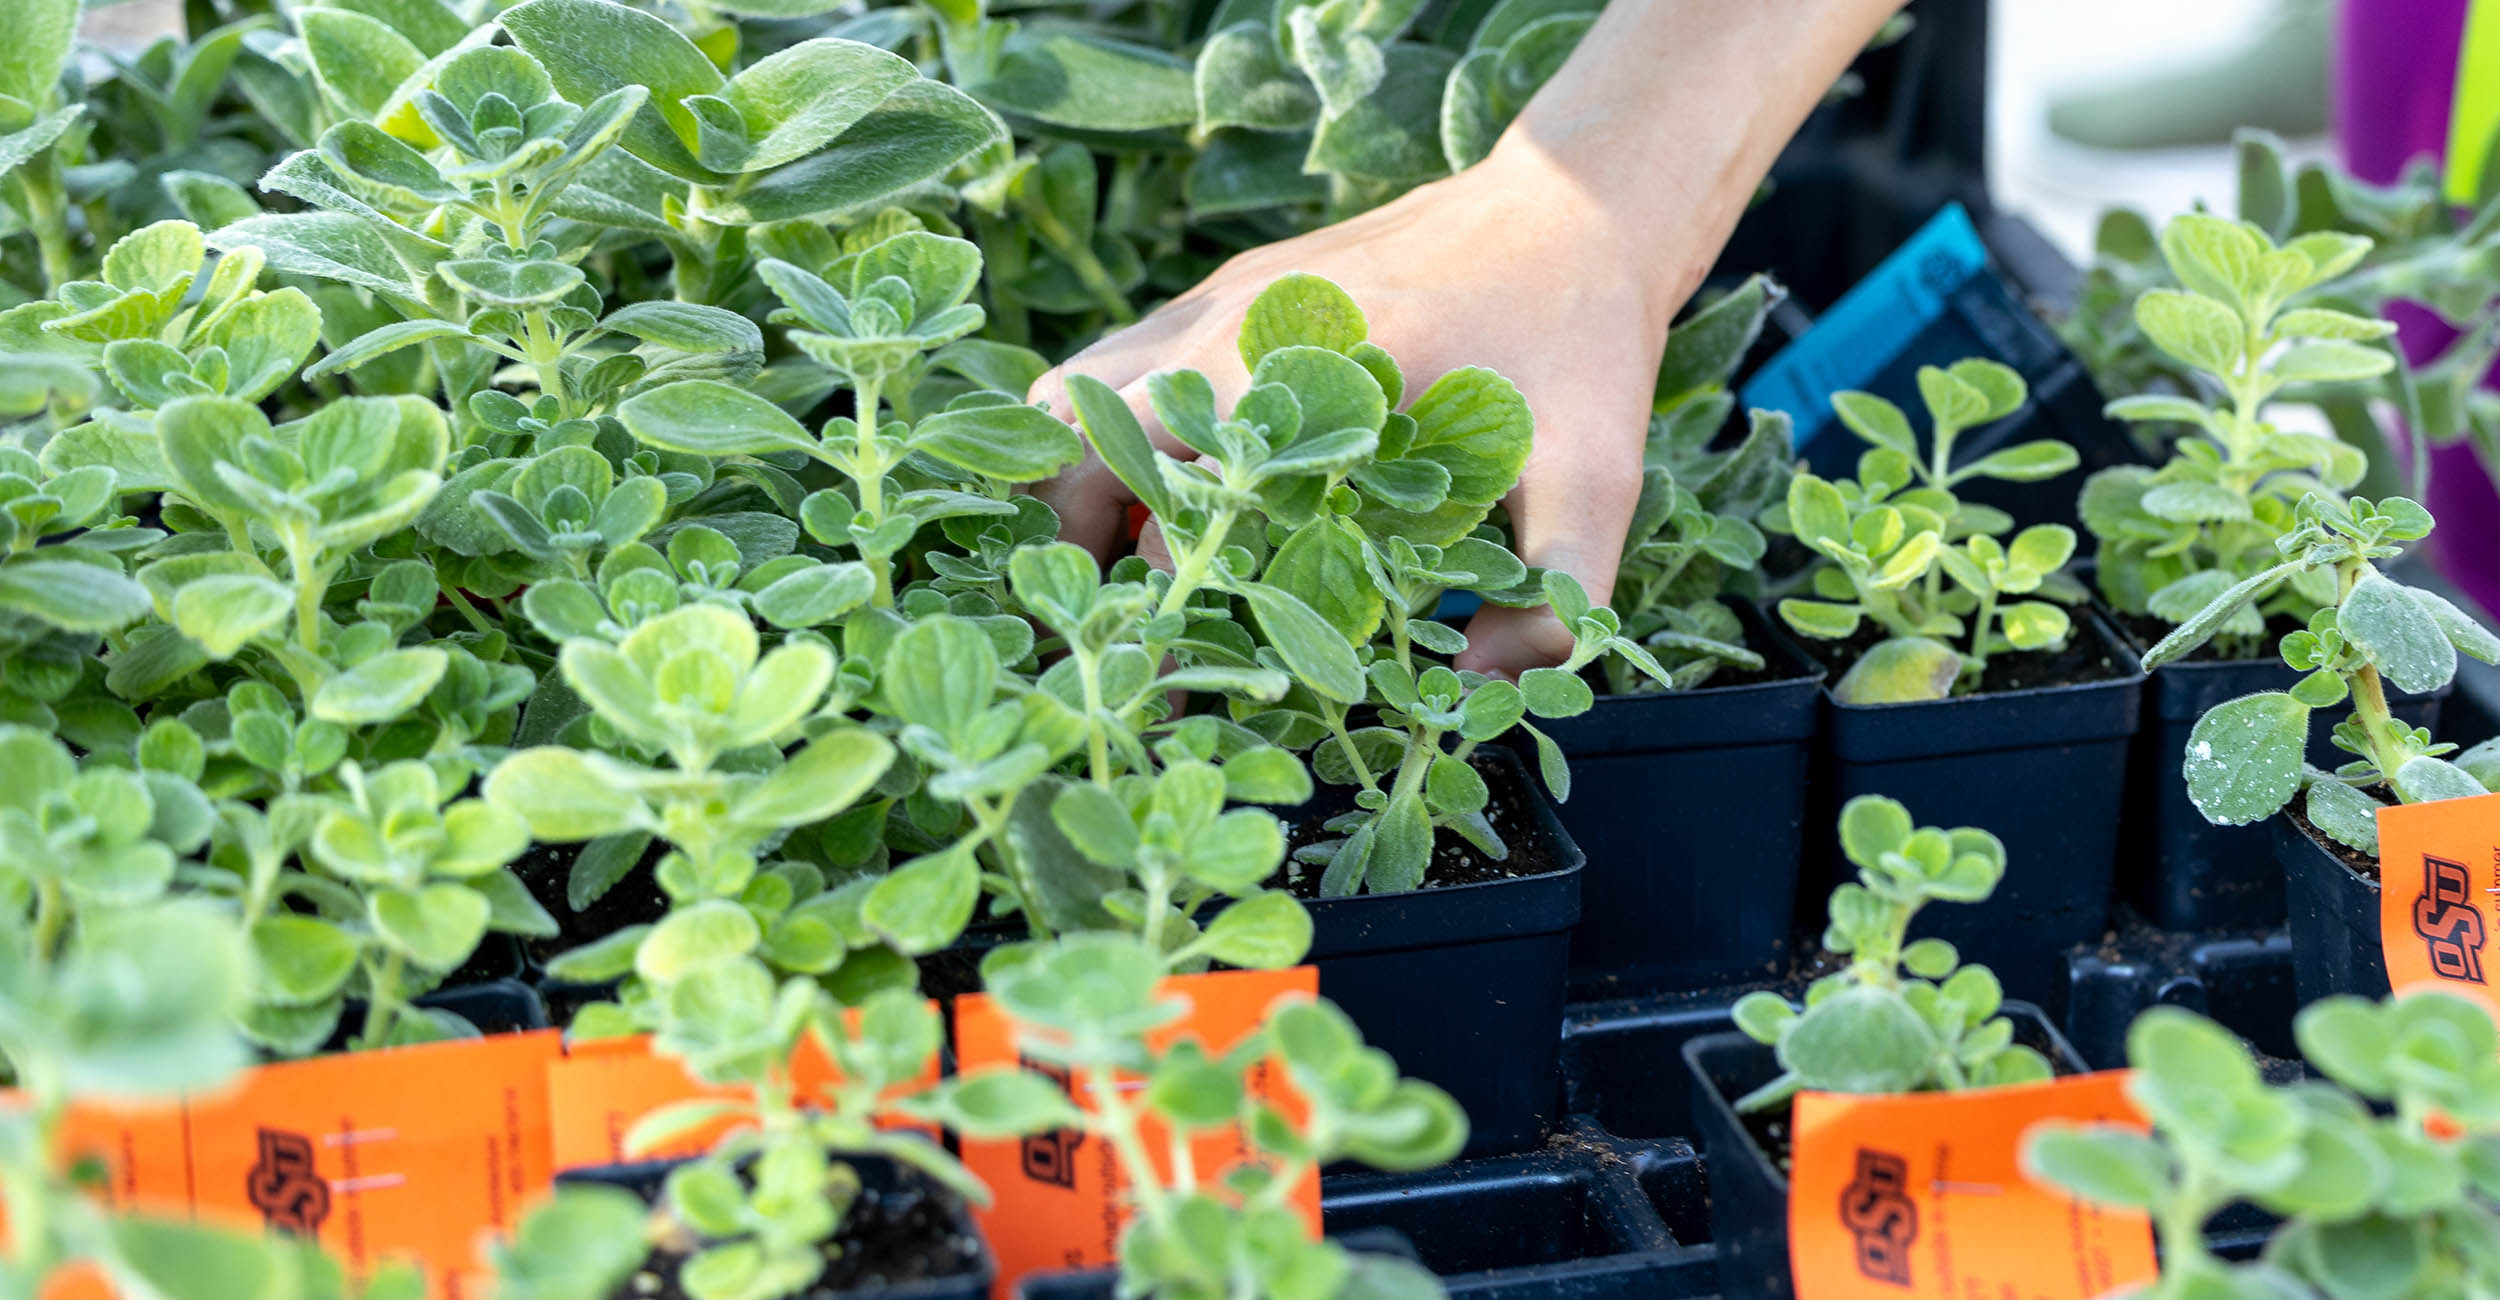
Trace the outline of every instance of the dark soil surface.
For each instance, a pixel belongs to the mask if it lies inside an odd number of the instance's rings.
[[[1491,797],[1485,814],[1510,851],[1506,861],[1495,862],[1452,830],[1437,831],[1434,852],[1422,889],[1534,877],[1561,869],[1556,848],[1537,813],[1538,792],[1529,784],[1537,779],[1532,775],[1511,776],[1506,764],[1494,764],[1480,753],[1473,763],[1486,777]],[[1325,821],[1353,807],[1353,789],[1322,784],[1309,802],[1297,808],[1275,810],[1285,825],[1289,849],[1283,869],[1266,883],[1308,901],[1319,899],[1325,867],[1294,862],[1291,850],[1334,837],[1323,829]],[[1007,923],[993,923],[986,934],[981,920],[953,947],[918,958],[922,993],[938,1000],[980,991],[979,963],[992,946],[1026,937],[1021,921],[1011,918]]]
[[[2306,626],[2286,613],[2268,618],[2263,636],[2252,643],[2237,637],[2216,637],[2185,656],[2179,662],[2195,663],[2275,659],[2277,647],[2283,637]],[[2111,610],[2107,614],[2126,636],[2145,651],[2168,636],[2176,626],[2158,618]]]
[[[1959,694],[1997,694],[2123,678],[2134,672],[2133,666],[2111,651],[2105,640],[2089,626],[2087,615],[2077,610],[2074,628],[2063,650],[2002,653],[1992,656],[1975,690]],[[1826,665],[1834,684],[1864,652],[1889,635],[1871,621],[1863,623],[1855,635],[1839,641],[1802,640],[1804,652]]]
[[[668,851],[665,842],[655,839],[641,861],[587,908],[576,912],[568,902],[568,881],[583,845],[534,843],[512,866],[519,878],[560,925],[556,937],[522,939],[525,952],[534,965],[541,966],[556,956],[635,924],[658,921],[668,911],[668,900],[656,882],[653,866]]]
[[[2285,810],[2285,814],[2316,843],[2331,853],[2349,869],[2364,879],[2375,882],[2380,879],[2380,859],[2351,848],[2318,830],[2305,814],[2305,800],[2297,797]],[[2365,791],[2384,802],[2388,802],[2375,791]]]
[[[826,1300],[852,1293],[971,1274],[978,1268],[981,1250],[978,1238],[959,1229],[959,1214],[944,1196],[916,1180],[890,1193],[863,1189],[834,1238],[825,1244],[826,1271],[817,1283],[792,1300]],[[665,1248],[657,1249],[621,1290],[617,1300],[687,1300],[677,1275],[692,1252]]]
[[[1480,754],[1471,763],[1486,779],[1491,797],[1484,814],[1509,851],[1506,860],[1494,861],[1452,829],[1437,830],[1432,858],[1422,888],[1474,884],[1546,874],[1560,869],[1554,844],[1544,832],[1537,814],[1538,793],[1528,784],[1538,779],[1532,775],[1516,780]],[[1297,809],[1282,810],[1290,852],[1283,870],[1268,883],[1306,900],[1317,900],[1325,867],[1294,862],[1290,851],[1335,837],[1324,829],[1325,821],[1353,807],[1353,788],[1322,785],[1311,801]]]

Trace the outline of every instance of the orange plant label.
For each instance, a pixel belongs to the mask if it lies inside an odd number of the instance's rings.
[[[1015,1280],[1033,1272],[1104,1267],[1115,1262],[1118,1237],[1129,1216],[1127,1181],[1107,1146],[1077,1132],[1057,1132],[1013,1141],[963,1142],[963,1163],[990,1188],[994,1200],[978,1216],[1000,1264],[999,1295],[1006,1296]],[[1288,994],[1316,994],[1317,971],[1303,967],[1280,971],[1240,971],[1171,977],[1163,989],[1189,998],[1191,1014],[1153,1035],[1156,1046],[1193,1036],[1218,1056],[1260,1026],[1271,1003]],[[962,1069],[1021,1064],[1075,1086],[1063,1073],[1019,1058],[1007,1020],[986,995],[967,995],[956,1000],[957,1050]],[[1195,1138],[1191,1157],[1199,1176],[1206,1179],[1249,1155],[1245,1140],[1233,1129],[1219,1129]],[[1247,1078],[1250,1091],[1298,1120],[1306,1108],[1273,1060],[1258,1065]],[[1315,1238],[1321,1229],[1317,1170],[1308,1170],[1292,1200]],[[1148,1123],[1146,1145],[1161,1161],[1170,1143],[1159,1127]],[[1124,1076],[1121,1083],[1134,1089],[1139,1081]]]
[[[117,1208],[199,1218],[315,1238],[357,1278],[387,1261],[406,1260],[424,1265],[434,1300],[478,1300],[488,1281],[476,1267],[475,1248],[482,1233],[507,1231],[552,1179],[546,1069],[561,1053],[559,1033],[551,1030],[290,1062],[251,1070],[223,1092],[141,1112],[78,1107],[64,1125],[69,1157],[94,1159],[107,1172],[102,1194]]]
[[[2430,982],[2500,1010],[2492,985],[2493,909],[2500,904],[2500,794],[2382,808],[2377,815],[2380,843],[2381,944],[2390,985],[2395,991]]]
[[[2019,1168],[2020,1141],[2031,1124],[2050,1119],[2143,1124],[2123,1092],[2125,1072],[2104,1072],[2030,1085],[1971,1092],[1868,1096],[1806,1092],[1795,1097],[1789,1223],[1792,1271],[1799,1300],[1862,1300],[1873,1295],[1920,1300],[2084,1300],[2157,1277],[2150,1224],[2142,1213],[2098,1208],[2027,1180]]]
[[[625,1140],[638,1120],[661,1106],[702,1097],[735,1099],[747,1094],[743,1087],[706,1085],[689,1075],[676,1060],[652,1054],[648,1035],[573,1043],[548,1069],[547,1084],[552,1120],[552,1168],[559,1170],[632,1161],[668,1159],[698,1155],[710,1150],[724,1132],[742,1121],[733,1114],[682,1133],[646,1151],[628,1154]],[[802,1038],[791,1060],[791,1079],[801,1098],[840,1076],[829,1056],[812,1035]],[[918,1082],[933,1083],[939,1075],[934,1057]]]

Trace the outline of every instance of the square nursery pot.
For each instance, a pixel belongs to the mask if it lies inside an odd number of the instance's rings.
[[[1495,807],[1508,808],[1515,824],[1502,825],[1515,875],[1396,893],[1305,900],[1315,932],[1306,962],[1318,969],[1319,991],[1351,1016],[1369,1044],[1390,1054],[1404,1075],[1421,1078],[1448,1090],[1470,1119],[1466,1157],[1515,1153],[1541,1145],[1560,1117],[1560,1044],[1571,929],[1580,918],[1584,857],[1512,751],[1489,745],[1477,751],[1476,763],[1493,791]],[[920,959],[922,989],[941,1000],[980,989],[978,965],[989,949],[1027,937],[1020,924],[979,923],[952,946]],[[1351,804],[1350,792],[1325,786],[1303,813],[1282,809],[1288,822],[1316,822]]]
[[[1584,855],[1510,751],[1488,747],[1481,765],[1500,805],[1508,787],[1524,824],[1503,827],[1517,876],[1410,891],[1308,901],[1315,937],[1307,960],[1318,968],[1320,992],[1352,1017],[1370,1045],[1389,1053],[1402,1072],[1447,1090],[1469,1116],[1471,1132],[1464,1157],[1513,1153],[1540,1145],[1560,1118],[1560,1048],[1570,934],[1581,916]]]
[[[1580,924],[1571,935],[1570,992],[1575,1001],[1692,989],[1777,976],[1789,963],[1808,765],[1824,669],[1802,655],[1750,605],[1738,605],[1750,645],[1765,656],[1766,669],[1736,682],[1686,691],[1604,695],[1584,714],[1541,724],[1570,760],[1571,796],[1556,812],[1590,863],[1583,873]]]
[[[2268,655],[2258,660],[2170,662],[2151,672],[2146,685],[2146,717],[2130,759],[2124,833],[2127,850],[2120,884],[2122,895],[2163,928],[2196,930],[2263,929],[2283,925],[2285,918],[2284,876],[2275,863],[2265,828],[2221,826],[2208,822],[2189,800],[2180,767],[2195,723],[2213,706],[2251,693],[2288,690],[2300,677],[2272,654],[2270,640]],[[2314,711],[2307,761],[2330,771],[2351,759],[2329,740],[2344,709]],[[2436,731],[2449,686],[2433,694],[2391,698],[2395,717]]]
[[[2374,999],[2384,998],[2390,991],[2381,936],[2382,881],[2374,875],[2364,875],[2347,862],[2348,851],[2326,839],[2288,808],[2266,823],[2273,833],[2275,852],[2285,880],[2296,995],[2301,1006],[2331,995],[2351,994]]]
[[[844,1155],[838,1158],[859,1173],[862,1194],[832,1245],[841,1271],[790,1300],[829,1300],[833,1297],[875,1297],[879,1300],[988,1300],[998,1265],[966,1204],[919,1171],[882,1156]],[[558,1184],[592,1183],[622,1187],[656,1206],[668,1173],[684,1161],[652,1161],[566,1170],[557,1175]],[[658,1273],[647,1260],[645,1270],[617,1291],[611,1300],[682,1300],[672,1273]],[[894,1258],[897,1238],[903,1240],[902,1259]]]
[[[1354,1251],[1398,1254],[1436,1273],[1451,1296],[1498,1300],[1697,1300],[1715,1291],[1715,1260],[1709,1247],[1678,1243],[1651,1209],[1630,1165],[1610,1150],[1560,1147],[1531,1155],[1491,1158],[1411,1173],[1363,1173],[1331,1178],[1324,1184],[1324,1216],[1329,1235]],[[1111,1300],[1116,1279],[1113,1270],[1033,1275],[1018,1281],[1017,1293],[1031,1300]]]
[[[1788,1177],[1750,1132],[1733,1103],[1780,1074],[1772,1048],[1740,1033],[1730,1032],[1691,1040],[1682,1052],[1692,1080],[1696,1124],[1701,1132],[1710,1188],[1713,1237],[1718,1249],[1720,1295],[1726,1300],[1791,1300],[1793,1294],[1789,1252]],[[2061,1075],[2090,1069],[2037,1006],[2008,1001],[2003,1012],[2014,1021],[2016,1040],[2045,1052]]]
[[[1855,875],[1839,851],[1835,827],[1841,806],[1859,795],[1885,795],[1902,802],[1919,825],[1979,827],[1998,835],[2008,855],[2006,876],[1989,899],[1977,904],[1937,904],[1920,911],[1911,933],[1955,942],[1965,962],[1990,965],[2012,995],[2061,1009],[2065,993],[2064,949],[2101,936],[2107,924],[2129,745],[2137,729],[2143,673],[2137,656],[2096,613],[2085,610],[2076,633],[2098,647],[2111,675],[2085,682],[1901,704],[1843,705],[1826,690],[1824,797],[1815,814],[1822,853],[1808,899],[1816,916],[1831,887]]]

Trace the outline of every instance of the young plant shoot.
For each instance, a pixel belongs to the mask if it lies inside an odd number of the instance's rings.
[[[2140,1016],[2128,1032],[2129,1095],[2152,1122],[2152,1133],[2109,1125],[2043,1124],[2025,1138],[2024,1165],[2033,1177],[2094,1203],[2148,1214],[2157,1232],[2163,1269],[2145,1300],[2263,1300],[2292,1295],[2344,1300],[2389,1296],[2474,1296],[2500,1289],[2500,1219],[2490,1207],[2500,1183],[2500,1035],[2479,1003],[2444,992],[2421,989],[2380,1003],[2342,996],[2311,1004],[2293,1022],[2298,1045],[2319,1078],[2285,1086],[2264,1083],[2246,1045],[2219,1026],[2186,1010],[2159,1006]],[[2233,1264],[2214,1255],[2204,1230],[2217,1211],[2248,1202],[2279,1218],[2258,1261]]]
[[[1843,424],[1869,444],[1854,479],[1831,481],[1801,471],[1787,486],[1786,500],[1765,521],[1817,553],[1809,597],[1785,597],[1776,607],[1784,622],[1799,635],[1826,641],[1848,640],[1868,621],[1883,635],[1859,652],[1831,689],[1844,704],[1880,704],[1939,699],[1979,689],[1992,656],[2063,648],[2074,628],[2064,605],[2081,600],[2081,587],[2060,572],[2074,552],[2075,534],[2062,524],[2033,525],[2013,534],[2014,521],[2000,510],[1961,500],[1953,489],[1975,477],[2020,482],[2054,478],[2080,463],[2073,448],[2050,439],[2022,443],[1957,466],[1952,451],[1960,433],[2009,417],[2026,403],[2026,385],[2014,370],[1993,361],[1967,360],[1948,369],[1921,367],[1917,378],[1932,430],[1924,452],[1906,416],[1888,401],[1859,391],[1834,394],[1833,405]]]
[[[2112,417],[2185,428],[2165,465],[2104,468],[2087,481],[2078,508],[2097,541],[2096,578],[2103,597],[2123,613],[2179,624],[2240,581],[2279,562],[2277,541],[2294,528],[2300,501],[2313,491],[2337,495],[2358,485],[2369,465],[2363,452],[2330,436],[2279,429],[2264,416],[2270,402],[2287,386],[2356,388],[2395,367],[2391,353],[2367,344],[2393,333],[2394,324],[2322,306],[2293,307],[2346,274],[2370,250],[2368,240],[2326,231],[2305,235],[2281,247],[2253,224],[2193,214],[2174,219],[2161,235],[2161,254],[2183,288],[2146,290],[2134,306],[2136,325],[2148,339],[2189,370],[2193,385],[2183,394],[2141,393],[2109,402]],[[2303,622],[2337,597],[2331,570],[2298,571],[2261,601],[2244,604],[2216,636],[2225,657],[2250,658],[2262,653],[2266,618],[2279,615]]]
[[[2469,761],[2450,761],[2458,748],[2390,715],[2387,686],[2417,693],[2437,691],[2455,676],[2458,654],[2500,663],[2500,638],[2439,594],[2396,582],[2380,572],[2375,562],[2402,554],[2402,543],[2427,537],[2435,521],[2409,498],[2340,500],[2313,492],[2296,509],[2293,527],[2278,543],[2279,561],[2224,590],[2145,655],[2148,669],[2188,654],[2286,582],[2306,573],[2330,575],[2335,597],[2279,643],[2283,662],[2304,675],[2291,690],[2251,694],[2214,707],[2193,728],[2182,766],[2191,800],[2215,824],[2241,825],[2272,817],[2306,789],[2302,812],[2321,833],[2359,852],[2377,854],[2376,810],[2383,802],[2416,803],[2488,793],[2492,746],[2480,746]],[[2312,710],[2342,706],[2349,700],[2352,712],[2333,732],[2334,744],[2355,758],[2331,773],[2311,767],[2305,759]]]
[[[1930,901],[1979,903],[1993,893],[2006,868],[2004,849],[1994,835],[1980,829],[1915,827],[1902,804],[1880,796],[1859,796],[1843,807],[1839,841],[1858,878],[1833,890],[1823,942],[1826,951],[1849,958],[1848,966],[1818,979],[1808,988],[1802,1011],[1774,992],[1749,992],[1732,1009],[1738,1029],[1776,1050],[1782,1074],[1735,1103],[1742,1112],[1781,1106],[1800,1090],[1877,1094],[1959,1090],[2046,1080],[2051,1064],[2034,1048],[2013,1043],[2014,1023],[2002,1015],[2003,988],[1988,967],[1962,965],[1954,945],[1938,938],[1907,940],[1910,921]]]

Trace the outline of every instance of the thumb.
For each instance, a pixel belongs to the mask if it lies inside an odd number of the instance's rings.
[[[1522,608],[1487,604],[1471,618],[1465,630],[1469,645],[1456,658],[1456,667],[1514,681],[1528,669],[1557,666],[1570,656],[1576,638],[1547,605]],[[1579,549],[1556,546],[1531,563],[1571,575],[1588,592],[1593,603],[1604,604],[1611,589],[1622,528],[1620,524],[1602,535],[1613,540],[1595,560]],[[1593,534],[1583,540],[1597,544],[1598,535]]]
[[[1567,573],[1581,584],[1594,604],[1608,602],[1633,509],[1637,506],[1641,477],[1638,443],[1617,448],[1569,447],[1569,460],[1539,466],[1533,459],[1510,504],[1521,557],[1532,565]],[[1487,605],[1471,619],[1465,631],[1470,644],[1455,660],[1459,668],[1514,680],[1527,669],[1556,666],[1571,654],[1575,638],[1547,606],[1522,609]]]

